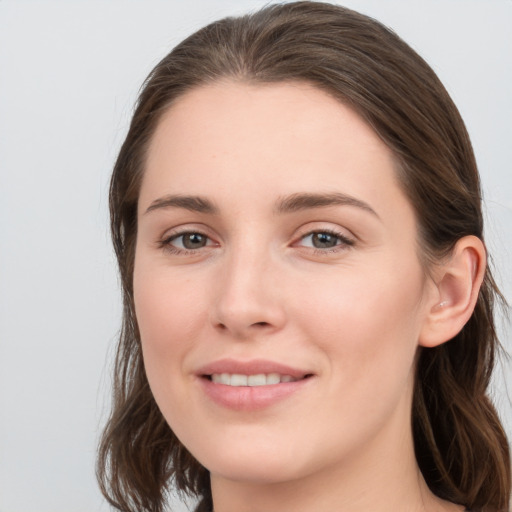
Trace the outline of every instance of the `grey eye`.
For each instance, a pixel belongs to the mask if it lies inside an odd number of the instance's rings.
[[[327,250],[329,249],[349,247],[354,245],[354,241],[348,238],[343,234],[327,230],[325,231],[314,231],[302,237],[298,245],[314,249]]]

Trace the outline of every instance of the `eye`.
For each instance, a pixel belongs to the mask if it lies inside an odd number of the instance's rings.
[[[211,239],[203,233],[190,231],[171,235],[162,241],[161,245],[171,251],[177,253],[197,250],[214,244]]]
[[[326,230],[315,231],[305,235],[300,239],[298,245],[305,247],[310,247],[319,250],[325,250],[334,249],[338,247],[341,248],[354,245],[354,241],[342,234],[334,231]]]

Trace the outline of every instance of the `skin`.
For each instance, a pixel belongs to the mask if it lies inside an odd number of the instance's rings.
[[[215,512],[330,511],[447,511],[463,509],[434,497],[428,489],[415,462],[410,422],[415,360],[419,345],[445,342],[447,334],[435,335],[430,327],[449,315],[451,303],[475,295],[462,293],[452,277],[437,282],[427,276],[418,258],[417,225],[414,212],[397,181],[391,151],[357,114],[323,92],[305,84],[252,85],[227,81],[197,88],[180,97],[164,115],[151,142],[140,194],[134,280],[135,304],[148,380],[162,413],[182,443],[210,471]],[[203,391],[197,372],[200,367],[226,357],[242,361],[265,359],[308,370],[312,376],[298,392],[261,410],[234,410],[214,403]],[[343,194],[367,205],[337,204],[276,213],[284,198],[302,193]],[[169,195],[198,196],[208,200],[218,211],[197,211],[164,202]],[[466,246],[459,252],[459,268],[474,268],[474,252]],[[184,252],[184,233],[201,233],[195,248]],[[320,247],[311,233],[331,233],[332,248]],[[442,301],[447,305],[445,312],[435,306]]]

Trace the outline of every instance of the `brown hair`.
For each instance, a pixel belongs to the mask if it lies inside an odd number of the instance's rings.
[[[305,81],[329,93],[359,113],[394,152],[400,181],[417,214],[422,254],[427,264],[450,251],[457,240],[466,235],[483,236],[480,182],[471,143],[457,109],[432,69],[400,38],[377,21],[340,6],[314,2],[298,2],[281,5],[271,5],[254,14],[217,21],[188,37],[158,64],[145,82],[127,135],[115,165],[110,188],[111,229],[122,281],[124,313],[115,366],[113,408],[101,441],[97,466],[98,479],[105,497],[120,510],[162,512],[171,483],[180,490],[202,498],[198,510],[212,509],[208,471],[189,454],[164,420],[152,396],[144,370],[139,334],[134,310],[132,284],[137,223],[137,202],[147,147],[161,117],[171,103],[193,87],[227,78],[254,83]],[[453,341],[431,349],[423,349],[419,355],[413,403],[412,424],[418,464],[431,490],[442,498],[467,506],[474,511],[501,512],[508,510],[511,487],[510,455],[507,439],[494,408],[486,394],[499,345],[493,320],[494,302],[503,300],[488,268],[473,315]]]

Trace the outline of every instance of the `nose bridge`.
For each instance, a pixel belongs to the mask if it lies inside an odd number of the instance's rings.
[[[229,331],[237,337],[246,337],[255,331],[275,329],[281,327],[284,321],[284,311],[279,299],[278,284],[275,280],[278,271],[277,264],[268,245],[254,239],[244,237],[232,245],[226,252],[219,278],[214,308],[214,323],[219,327]]]

